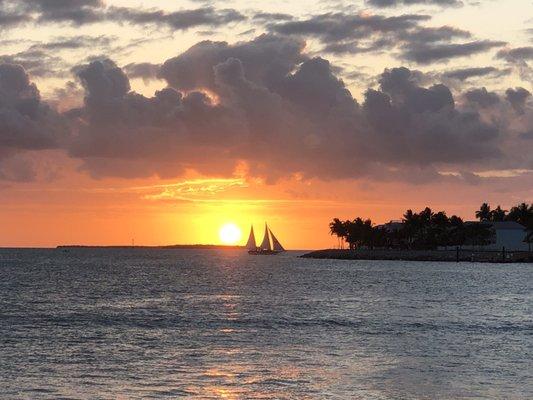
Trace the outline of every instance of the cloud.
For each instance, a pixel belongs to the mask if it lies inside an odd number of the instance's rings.
[[[163,63],[159,76],[170,85],[149,98],[131,91],[126,73],[109,60],[96,61],[78,68],[77,72],[86,92],[84,106],[72,114],[81,120],[79,131],[69,147],[70,154],[84,161],[83,168],[96,177],[111,175],[130,176],[148,175],[177,176],[187,169],[194,169],[200,173],[230,176],[239,164],[245,163],[249,174],[271,182],[295,173],[307,178],[333,179],[372,176],[378,179],[420,180],[424,177],[439,177],[436,165],[455,165],[466,171],[470,165],[478,165],[505,158],[499,146],[504,134],[499,127],[483,121],[476,111],[458,109],[451,91],[445,85],[421,86],[420,74],[405,68],[388,69],[379,77],[379,89],[369,89],[361,106],[352,96],[327,60],[305,56],[303,42],[295,38],[264,35],[250,41],[233,44],[222,42],[201,42],[178,56]]]
[[[500,98],[497,93],[492,92],[488,92],[484,86],[483,88],[470,90],[465,93],[464,96],[470,103],[476,104],[482,108],[492,107],[500,102]]]
[[[507,61],[513,63],[533,60],[533,47],[530,46],[528,47],[506,48],[499,51],[496,56],[497,58],[506,60]]]
[[[0,1],[0,32],[6,29],[19,25],[26,23],[32,20],[29,15],[20,12],[7,10],[2,8],[2,4]]]
[[[145,82],[157,79],[157,76],[161,67],[161,64],[155,64],[147,62],[141,63],[131,63],[123,67],[123,69],[130,79],[135,78],[141,78]]]
[[[381,145],[388,147],[391,154],[383,154],[383,159],[395,159],[404,163],[429,164],[441,162],[448,163],[467,163],[481,160],[498,158],[500,154],[497,144],[500,133],[498,128],[482,122],[478,114],[474,112],[456,110],[454,98],[446,86],[440,84],[427,88],[418,86],[412,76],[411,71],[405,68],[396,68],[384,72],[380,80],[381,91],[369,89],[365,96],[365,110],[369,119],[382,136]]]
[[[5,64],[0,64],[0,157],[24,150],[34,150],[55,148],[59,146],[59,141],[66,133],[66,126],[60,116],[47,105],[41,101],[40,94],[36,86],[31,81],[21,65]]]
[[[103,13],[104,3],[100,0],[22,0],[19,4],[22,9],[30,13],[35,12],[39,14],[37,20],[40,22],[54,22],[59,23],[63,22],[72,23],[78,25],[100,21],[104,19],[104,11]]]
[[[247,18],[238,11],[231,9],[223,9],[219,10],[209,6],[196,9],[175,11],[171,12],[156,8],[144,9],[143,8],[107,6],[102,0],[5,0],[0,5],[0,21],[3,26],[15,26],[24,22],[69,24],[77,26],[108,21],[142,25],[152,24],[157,25],[164,25],[176,30],[181,30],[203,25],[210,26],[218,26],[233,22],[243,21]]]
[[[496,54],[496,58],[505,60],[511,65],[516,68],[517,71],[522,80],[529,82],[533,81],[533,68],[529,64],[530,61],[533,60],[533,47],[530,46],[528,47],[506,48],[501,50]]]
[[[323,52],[339,54],[346,53],[378,52],[397,49],[401,58],[421,64],[427,64],[437,62],[447,62],[453,58],[469,56],[503,46],[506,42],[486,40],[473,40],[468,42],[454,43],[456,39],[467,39],[473,37],[470,32],[450,26],[428,27],[420,25],[432,17],[422,14],[405,14],[397,16],[386,16],[375,14],[351,14],[341,12],[337,13],[328,13],[312,16],[306,19],[267,23],[267,28],[272,32],[285,35],[312,36],[324,44]]]
[[[524,114],[525,110],[526,100],[531,97],[531,93],[527,90],[521,87],[517,87],[516,89],[509,88],[506,92],[506,98],[513,108],[518,114]]]
[[[486,40],[481,40],[479,41],[475,41],[463,43],[441,44],[428,44],[424,43],[416,44],[410,44],[405,47],[402,57],[407,60],[416,62],[419,64],[427,64],[438,61],[442,61],[446,62],[453,58],[469,56],[487,51],[493,48],[502,46],[506,44],[506,42]]]
[[[204,25],[215,27],[233,22],[243,21],[247,18],[238,11],[231,9],[226,9],[218,10],[212,7],[206,7],[197,9],[168,12],[157,9],[142,9],[122,7],[109,7],[108,12],[108,18],[117,21],[143,25],[147,24],[166,25],[175,30],[186,29],[197,26]]]
[[[173,184],[140,188],[145,190],[148,189],[152,191],[152,193],[144,195],[144,198],[149,200],[164,201],[209,201],[215,198],[216,195],[234,188],[240,188],[248,186],[243,178],[234,178],[224,179],[221,178],[217,179],[200,179],[188,180]]]
[[[230,58],[235,58],[240,60],[244,67],[247,79],[255,83],[271,87],[293,70],[296,66],[307,57],[302,53],[306,43],[299,39],[269,35],[262,35],[252,40],[231,45],[226,42],[203,41],[193,46],[185,52],[178,56],[170,59],[163,63],[160,73],[160,77],[166,80],[170,86],[180,90],[203,89],[215,90],[215,82],[214,67]]]
[[[9,64],[16,64],[20,65],[30,74],[34,77],[40,77],[59,76],[63,75],[67,66],[62,58],[56,55],[52,55],[46,51],[35,48],[31,48],[27,50],[13,54],[0,56],[0,63]]]
[[[442,6],[461,6],[464,4],[458,0],[367,0],[367,3],[373,6],[380,7],[396,7],[402,5],[427,4]]]
[[[234,44],[205,41],[164,62],[160,68],[156,65],[119,67],[109,59],[97,59],[73,69],[83,89],[83,103],[59,115],[41,101],[37,90],[21,66],[8,66],[4,75],[0,75],[0,152],[5,154],[33,149],[62,148],[73,158],[81,160],[81,169],[96,178],[115,176],[130,178],[155,175],[167,178],[179,176],[190,170],[209,176],[227,178],[233,176],[245,165],[246,174],[270,182],[293,175],[324,180],[366,177],[378,180],[400,180],[422,183],[444,178],[440,171],[478,171],[499,165],[508,169],[523,168],[528,159],[519,132],[529,132],[532,112],[522,89],[513,89],[506,97],[524,112],[520,125],[511,123],[511,106],[506,102],[495,103],[496,95],[483,88],[470,90],[457,102],[449,87],[443,84],[428,85],[425,74],[402,67],[387,69],[377,78],[378,86],[365,91],[363,102],[359,105],[338,75],[338,69],[322,58],[309,56],[301,39],[270,34]],[[152,76],[156,72],[169,85],[150,97],[132,91],[128,75],[137,72],[139,77]],[[487,119],[484,108],[494,102],[493,115]],[[66,89],[80,98],[79,88],[73,84]],[[22,128],[6,130],[5,126]],[[67,123],[71,130],[65,133]]]
[[[469,38],[472,36],[470,32],[450,26],[443,26],[439,27],[417,27],[414,29],[401,32],[398,34],[399,39],[408,43],[421,43],[423,44],[439,42],[444,42],[459,38]]]
[[[113,36],[105,35],[96,36],[80,35],[77,36],[73,36],[57,37],[50,41],[33,44],[29,49],[40,50],[74,50],[84,48],[92,48],[96,46],[101,47],[107,47],[118,39]]]
[[[35,180],[37,176],[37,172],[33,164],[30,159],[24,157],[19,154],[13,154],[12,156],[4,158],[0,157],[0,181],[23,182],[30,182]]]
[[[496,76],[497,77],[509,74],[510,70],[509,69],[501,70],[497,68],[493,67],[472,67],[470,68],[464,68],[451,70],[446,72],[442,74],[443,77],[448,78],[464,81],[474,77]]]
[[[379,15],[356,15],[340,13],[327,13],[314,16],[305,20],[269,24],[268,28],[273,32],[286,35],[309,35],[319,37],[323,42],[330,43],[336,41],[348,39],[357,39],[364,38],[377,32],[386,33],[384,32],[392,33],[397,31],[415,27],[419,22],[428,20],[430,17],[426,15],[407,14],[398,16],[387,17]]]
[[[100,60],[78,68],[77,73],[86,91],[84,105],[81,109],[73,111],[72,115],[80,120],[80,130],[69,148],[71,155],[85,160],[84,168],[97,177],[111,174],[132,176],[157,174],[173,176],[179,175],[189,163],[201,169],[202,162],[217,170],[216,163],[210,161],[216,159],[224,142],[229,145],[234,138],[228,135],[239,130],[227,116],[228,111],[212,102],[204,93],[193,91],[185,95],[169,87],[157,92],[154,97],[149,98],[130,91],[129,80],[124,72],[109,60]],[[216,132],[218,137],[209,137],[212,132]],[[218,157],[223,162],[227,164],[225,157]],[[135,168],[136,161],[143,167]],[[231,168],[224,171],[231,174]]]
[[[274,13],[260,12],[253,15],[253,19],[258,20],[262,20],[267,22],[276,21],[286,21],[291,20],[294,18],[292,15],[284,13]]]
[[[76,50],[99,47],[103,51],[107,50],[115,38],[112,36],[96,36],[96,37],[81,35],[82,36],[62,37],[57,37],[47,42],[38,42],[34,43],[25,50],[12,54],[0,55],[0,62],[4,63],[17,64],[22,65],[27,73],[34,77],[66,77],[70,72],[71,65],[59,54],[63,51]]]

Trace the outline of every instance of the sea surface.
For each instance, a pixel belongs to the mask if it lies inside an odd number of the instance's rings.
[[[0,399],[145,399],[168,398],[226,399],[533,399],[533,264],[499,264],[313,260],[297,258],[298,251],[274,256],[251,256],[239,250],[174,250],[118,249],[24,250],[0,249]]]

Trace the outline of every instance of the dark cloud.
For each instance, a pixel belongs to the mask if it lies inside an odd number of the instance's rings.
[[[258,20],[262,20],[267,22],[278,21],[288,21],[293,19],[294,18],[292,15],[283,13],[271,13],[262,12],[254,14],[253,19]]]
[[[524,114],[525,110],[526,100],[531,97],[531,93],[527,90],[521,87],[517,87],[516,89],[511,88],[507,89],[506,94],[506,98],[513,108],[518,114]]]
[[[16,153],[4,158],[0,156],[0,181],[19,182],[31,182],[36,180],[38,173],[37,168],[31,160],[18,153]]]
[[[31,83],[28,75],[20,65],[0,63],[0,155],[25,150],[45,149],[57,147],[59,138],[66,133],[66,128],[62,120],[57,113],[52,110],[45,104],[41,100],[39,92],[35,85]]]
[[[519,47],[517,48],[503,49],[498,52],[496,56],[501,59],[505,60],[512,63],[516,62],[527,61],[533,60],[533,47]]]
[[[65,73],[66,65],[64,61],[61,57],[53,55],[46,51],[35,48],[30,48],[30,49],[17,53],[9,55],[4,55],[0,56],[0,63],[13,64],[20,64],[32,77],[40,77],[61,76]]]
[[[409,5],[420,4],[427,4],[443,6],[461,6],[463,5],[462,1],[458,0],[367,0],[368,4],[378,7],[392,7]]]
[[[31,21],[31,17],[24,13],[10,11],[2,9],[2,5],[0,2],[0,32],[5,29],[25,23]]]
[[[202,25],[215,26],[224,25],[228,23],[242,21],[246,19],[244,15],[237,11],[232,9],[226,9],[218,10],[212,7],[208,7],[190,10],[186,10],[170,12],[156,9],[149,10],[123,7],[110,7],[108,10],[108,18],[116,21],[134,24],[147,24],[166,25],[173,29],[180,30]]]
[[[323,47],[322,51],[326,53],[337,54],[357,54],[371,52],[378,50],[375,46],[362,47],[356,42],[340,42],[338,43],[330,43]]]
[[[452,70],[446,72],[442,74],[443,77],[448,78],[464,81],[474,77],[495,76],[497,77],[509,74],[510,70],[509,69],[501,70],[494,67],[473,67],[469,68],[464,68]]]
[[[365,38],[377,32],[386,33],[390,33],[411,28],[416,27],[419,22],[428,20],[430,17],[426,15],[407,14],[398,16],[388,17],[377,15],[368,16],[339,13],[328,13],[314,16],[306,20],[282,22],[268,25],[269,29],[273,32],[286,35],[308,35],[315,36],[328,43],[341,40]]]
[[[169,87],[157,92],[154,97],[149,98],[130,91],[128,77],[114,64],[108,60],[93,62],[78,69],[78,75],[86,91],[85,105],[71,114],[83,121],[78,135],[70,146],[70,153],[85,160],[85,168],[96,176],[109,175],[123,175],[132,176],[157,174],[177,176],[189,164],[202,170],[202,164],[207,164],[212,168],[212,160],[220,159],[224,163],[232,162],[221,155],[224,150],[223,143],[229,146],[234,138],[229,134],[243,129],[232,125],[236,118],[228,118],[228,111],[212,102],[204,93],[193,91],[185,95]],[[135,160],[143,168],[134,168]]]
[[[441,164],[461,166],[464,171],[470,165],[486,163],[504,157],[499,147],[502,134],[498,127],[483,122],[477,111],[463,111],[457,108],[452,93],[446,85],[420,86],[420,74],[405,68],[386,70],[379,78],[379,90],[369,89],[361,106],[357,103],[326,59],[305,57],[303,43],[293,38],[264,35],[250,41],[232,45],[222,42],[202,42],[163,64],[160,75],[171,86],[148,98],[131,91],[126,74],[110,61],[96,61],[77,70],[86,92],[84,106],[71,114],[83,121],[82,128],[70,148],[71,155],[84,159],[84,168],[95,176],[154,174],[165,176],[180,174],[185,168],[193,168],[203,173],[230,174],[239,162],[246,162],[252,175],[261,176],[270,181],[295,173],[326,179],[372,176],[376,178],[418,179],[414,171],[425,171],[422,176],[440,176],[434,166]],[[414,173],[398,174],[398,168]]]
[[[251,175],[265,178],[268,182],[297,173],[305,178],[334,179],[368,177],[378,180],[399,179],[419,183],[442,178],[440,170],[473,171],[487,167],[524,168],[525,149],[514,142],[523,141],[517,133],[530,131],[528,115],[533,115],[527,101],[518,99],[522,90],[514,89],[508,96],[527,113],[521,126],[516,125],[511,132],[504,114],[485,119],[481,103],[493,95],[484,89],[472,90],[465,95],[466,101],[457,102],[450,89],[444,84],[427,85],[424,74],[404,68],[387,69],[378,78],[378,86],[365,92],[362,105],[356,101],[338,76],[338,69],[321,57],[310,58],[304,51],[305,43],[298,38],[263,35],[253,40],[234,44],[207,41],[201,42],[179,55],[166,61],[159,70],[159,77],[169,85],[149,97],[132,91],[127,73],[148,77],[158,69],[157,65],[129,65],[123,69],[108,59],[97,59],[73,69],[83,89],[83,103],[59,116],[41,101],[37,90],[21,67],[9,66],[0,78],[0,153],[38,149],[59,147],[66,150],[70,156],[82,160],[82,169],[96,177],[113,176],[136,177],[156,174],[163,177],[177,176],[190,169],[209,175],[228,176],[243,162]],[[494,107],[494,113],[507,113],[511,107],[502,102],[501,107]],[[67,90],[79,97],[79,88],[73,83]],[[62,130],[67,122],[72,129],[69,136]]]
[[[500,102],[500,98],[497,93],[492,92],[488,92],[486,88],[484,87],[479,89],[473,89],[465,93],[464,96],[468,102],[475,104],[482,108],[490,107],[495,105]]]
[[[44,42],[33,44],[29,49],[42,50],[73,50],[82,48],[107,47],[115,41],[117,37],[111,36],[96,36],[78,35],[80,36],[58,37],[48,42]]]
[[[472,36],[470,32],[460,29],[448,26],[443,26],[439,27],[418,27],[415,29],[399,32],[398,38],[407,43],[421,43],[423,44],[439,42],[444,42],[459,38],[469,38]]]
[[[164,79],[172,86],[180,90],[188,90],[201,88],[215,90],[215,84],[214,67],[230,58],[235,58],[240,60],[244,67],[247,79],[255,83],[268,87],[272,87],[289,73],[301,62],[307,57],[302,52],[305,46],[305,41],[288,37],[284,38],[271,35],[261,35],[253,40],[230,45],[225,42],[202,41],[198,43],[182,54],[166,61],[161,68],[160,77]]]
[[[397,49],[401,58],[421,64],[427,64],[435,62],[446,62],[453,58],[469,56],[503,46],[506,42],[486,40],[476,40],[460,43],[453,43],[458,39],[467,39],[472,37],[470,32],[450,26],[426,27],[420,24],[430,19],[429,15],[413,14],[394,16],[351,14],[341,12],[316,15],[303,20],[295,20],[267,24],[267,28],[272,32],[285,35],[295,35],[316,37],[325,45],[322,51],[337,54],[346,53],[379,52]]]
[[[19,4],[28,12],[34,12],[38,13],[38,21],[43,22],[63,22],[72,23],[78,25],[97,22],[103,20],[105,16],[103,11],[104,5],[103,1],[99,0],[22,0]]]
[[[157,76],[161,67],[161,64],[155,64],[147,62],[142,63],[131,63],[125,66],[124,65],[124,70],[126,74],[127,74],[129,78],[141,78],[146,82],[157,79]]]
[[[410,159],[413,164],[430,164],[436,162],[467,162],[479,159],[498,157],[499,152],[496,144],[499,133],[497,128],[481,122],[479,115],[474,112],[463,112],[456,109],[454,99],[449,89],[443,85],[435,85],[429,88],[420,87],[416,83],[416,77],[411,76],[411,71],[404,67],[385,71],[380,80],[381,91],[370,90],[366,93],[364,107],[369,119],[382,136],[381,146],[389,149],[390,155],[383,154],[383,158],[401,160],[405,162]],[[399,151],[394,153],[395,148]]]
[[[496,47],[500,47],[506,44],[506,42],[485,40],[464,43],[442,44],[427,44],[423,43],[417,44],[412,43],[406,46],[402,55],[407,60],[416,62],[420,64],[428,64],[433,62],[442,61],[446,62],[453,58],[469,56],[487,51]]]
[[[13,26],[23,22],[33,21],[40,23],[66,23],[74,25],[81,25],[107,21],[144,25],[150,24],[166,26],[176,30],[186,29],[197,26],[218,26],[233,22],[245,20],[245,16],[236,10],[230,9],[216,9],[210,6],[189,10],[184,10],[169,12],[160,9],[152,8],[148,9],[128,7],[109,7],[101,0],[5,0],[5,8],[0,3],[0,24],[7,26]]]

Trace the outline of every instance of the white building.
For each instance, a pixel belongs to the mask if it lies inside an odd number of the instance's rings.
[[[502,250],[503,246],[508,251],[528,251],[528,244],[524,241],[527,234],[525,227],[518,223],[513,221],[503,221],[501,222],[490,222],[491,228],[494,230],[495,234],[491,243],[482,247],[487,250]]]

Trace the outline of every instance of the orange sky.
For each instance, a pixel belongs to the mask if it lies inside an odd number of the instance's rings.
[[[225,178],[207,178],[191,173],[189,177],[167,180],[156,178],[124,180],[115,178],[95,180],[82,173],[73,172],[76,163],[63,156],[63,166],[52,182],[4,185],[0,199],[2,227],[0,231],[0,245],[6,247],[52,247],[62,244],[111,245],[130,245],[133,238],[138,245],[193,244],[220,244],[219,229],[226,223],[234,223],[242,229],[241,245],[246,241],[250,225],[254,224],[257,240],[262,237],[264,223],[266,220],[283,245],[290,249],[309,249],[334,246],[336,242],[328,233],[328,223],[334,216],[346,219],[358,216],[367,217],[378,223],[400,218],[406,208],[421,209],[427,205],[435,209],[445,209],[449,214],[457,213],[468,220],[483,200],[508,207],[531,195],[531,188],[526,188],[511,196],[504,190],[509,183],[467,186],[460,184],[434,185],[417,185],[401,183],[371,183],[353,180],[326,182],[318,180],[301,181],[295,178],[287,179],[271,184],[243,177]],[[50,156],[61,160],[61,155],[51,152]]]
[[[360,216],[381,223],[400,218],[407,208],[419,210],[427,206],[471,220],[482,201],[508,208],[533,199],[533,117],[531,48],[533,3],[527,0],[464,2],[450,6],[437,1],[397,2],[397,7],[373,7],[371,1],[325,3],[321,1],[230,1],[208,7],[196,1],[80,0],[80,12],[96,19],[76,20],[77,14],[54,9],[54,4],[25,2],[0,1],[0,17],[16,21],[1,28],[0,65],[8,65],[5,74],[16,74],[20,80],[0,76],[0,247],[52,247],[63,244],[110,245],[150,245],[220,243],[219,228],[226,223],[236,223],[242,231],[242,245],[252,223],[259,239],[266,220],[282,244],[291,250],[334,246],[337,241],[328,234],[328,222],[333,218],[351,219]],[[157,73],[134,74],[133,67],[148,63]],[[353,51],[327,50],[333,44],[342,44]],[[162,17],[145,23],[157,9]],[[465,78],[449,77],[458,72],[472,75]],[[331,22],[347,23],[329,30]],[[407,15],[407,23],[394,26]]]

